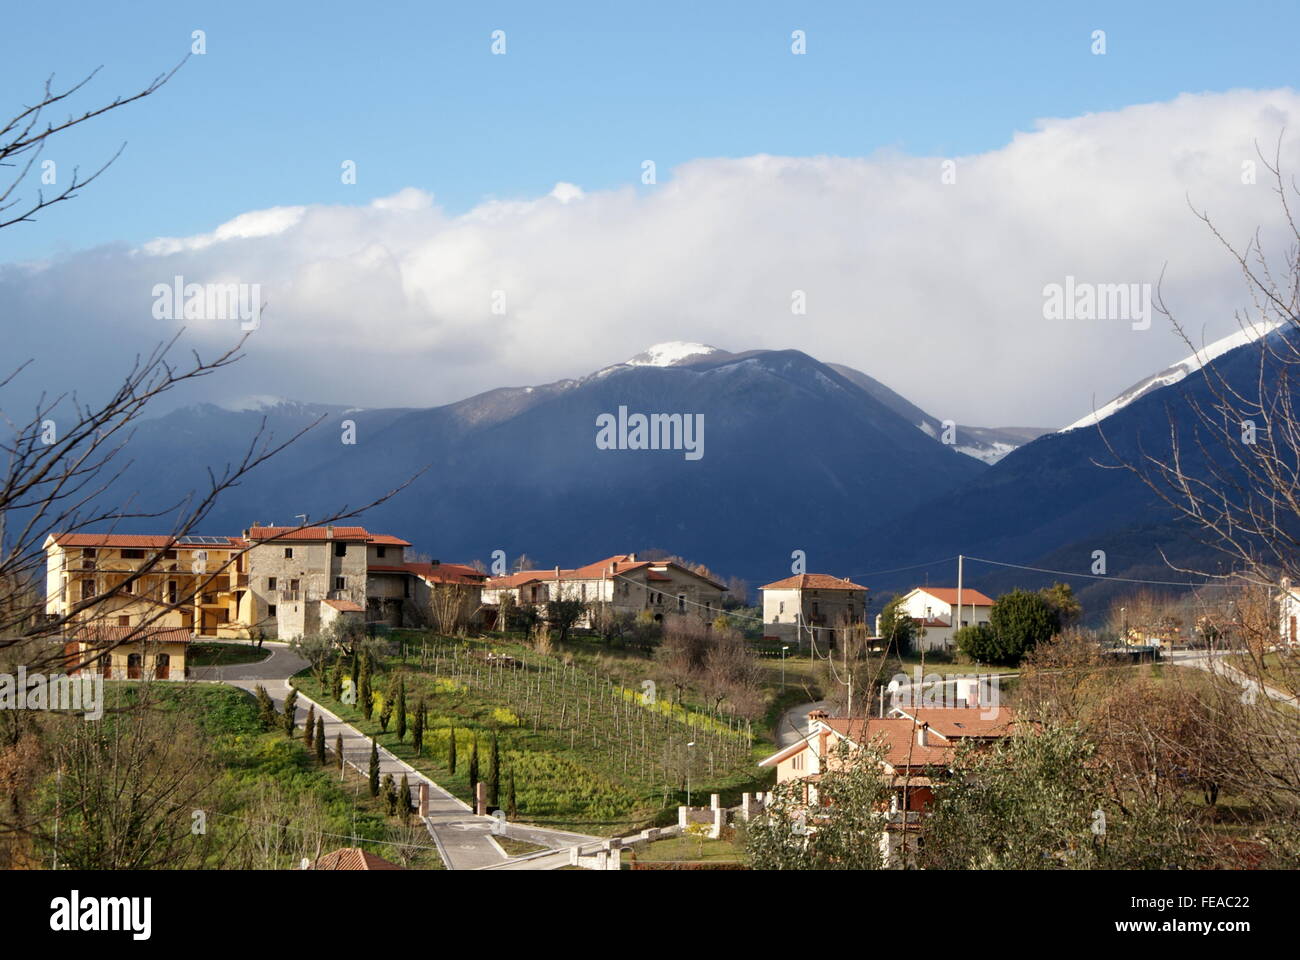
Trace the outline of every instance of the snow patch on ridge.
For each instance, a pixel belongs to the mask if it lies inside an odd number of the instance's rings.
[[[653,345],[643,352],[624,362],[630,366],[671,366],[691,357],[707,355],[720,352],[719,349],[702,343],[677,341],[670,341]]]
[[[1215,359],[1233,349],[1258,340],[1277,329],[1281,322],[1246,327],[1206,346],[1178,363],[1143,380],[1122,392],[1108,403],[1058,431],[1062,433],[1096,424],[1143,396],[1159,388],[1177,383]]]

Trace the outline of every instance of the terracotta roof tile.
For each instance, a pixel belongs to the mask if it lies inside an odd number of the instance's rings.
[[[357,848],[342,848],[320,856],[311,869],[317,870],[402,870],[403,868],[380,857]]]
[[[995,601],[977,590],[963,586],[962,595],[962,603],[963,607],[974,605],[979,606],[992,606]],[[946,604],[955,605],[957,601],[957,588],[933,587],[927,587],[914,588],[932,596]]]
[[[766,585],[758,589],[797,589],[852,590],[867,591],[867,587],[852,582],[848,580],[824,574],[810,574],[806,573],[792,576]]]

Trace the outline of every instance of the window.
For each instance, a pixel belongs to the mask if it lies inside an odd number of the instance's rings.
[[[130,582],[123,582],[121,586],[121,593],[129,595],[133,593],[134,585]]]
[[[295,578],[290,580],[290,585],[289,589],[293,592],[297,592],[300,588],[300,580]]]
[[[678,607],[678,613],[686,613],[686,596],[682,594],[677,595]]]
[[[173,560],[177,559],[177,551],[173,549],[163,551],[163,559],[169,560]]]
[[[89,558],[94,559],[97,555],[97,548],[86,548],[82,550],[82,556],[85,558]]]
[[[267,577],[267,589],[272,591],[277,589],[277,582],[278,582],[276,577]]]
[[[95,595],[94,583],[90,580],[80,580],[81,588],[81,600],[87,600],[92,599]]]
[[[334,578],[334,589],[339,591],[346,589],[345,581],[346,577],[338,576]]]
[[[289,547],[284,549],[284,559],[293,559],[293,548]]]
[[[802,753],[798,753],[792,759],[791,766],[793,770],[797,770],[802,771],[804,768],[804,758]]]
[[[377,546],[377,558],[384,558],[386,555],[386,546]]]
[[[277,616],[277,604],[268,604],[268,616],[273,617]]]
[[[346,557],[347,544],[345,543],[339,542],[334,544],[334,557]]]
[[[117,625],[123,627],[128,627],[130,624],[130,620],[129,615],[119,615],[117,618]]]
[[[785,602],[780,600],[779,605],[779,613],[784,613]]]
[[[173,580],[169,580],[167,583],[167,589],[168,603],[172,604],[176,604],[178,594],[177,581]]]
[[[140,549],[123,549],[120,551],[122,559],[143,559],[144,555],[144,551]]]

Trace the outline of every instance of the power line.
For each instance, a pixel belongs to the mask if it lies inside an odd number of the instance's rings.
[[[1130,578],[1107,575],[1056,570],[981,558],[966,555],[964,559],[1000,566],[1059,576],[1087,578],[1097,580],[1142,584],[1187,587],[1225,587],[1229,588],[1240,587],[1236,584],[1209,582],[1170,581],[1136,578]]]

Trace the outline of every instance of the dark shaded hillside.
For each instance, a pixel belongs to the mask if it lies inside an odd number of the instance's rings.
[[[410,488],[365,516],[366,525],[403,535],[434,557],[450,560],[486,559],[498,548],[512,557],[525,552],[540,563],[570,565],[652,544],[758,583],[787,574],[793,549],[805,550],[815,568],[846,571],[866,564],[863,533],[882,516],[900,514],[977,476],[987,467],[939,443],[833,370],[796,350],[713,356],[678,366],[615,366],[581,379],[538,387],[501,389],[436,409],[351,412],[293,404],[268,410],[271,433],[281,439],[322,411],[327,420],[270,464],[262,466],[221,502],[202,532],[240,531],[254,521],[290,523],[301,513],[315,518],[339,504],[361,505],[424,469]],[[143,424],[131,447],[136,463],[121,484],[142,503],[172,501],[199,483],[208,464],[219,466],[241,455],[262,416],[203,406]],[[631,412],[704,415],[704,458],[688,462],[681,450],[603,450],[596,448],[596,417],[624,406]],[[345,418],[356,421],[357,444],[341,444],[339,423]],[[158,528],[158,522],[140,521],[135,527]]]
[[[1196,579],[1179,573],[1166,562],[1161,551],[1176,565],[1217,572],[1227,570],[1223,556],[1200,542],[1199,532],[1174,519],[1173,510],[1128,470],[1105,468],[1118,462],[1141,463],[1143,450],[1157,455],[1169,452],[1171,422],[1175,425],[1184,448],[1184,467],[1192,476],[1205,474],[1205,462],[1194,440],[1197,421],[1186,401],[1189,395],[1207,404],[1210,393],[1202,370],[1181,381],[1146,394],[1094,426],[1042,437],[1019,449],[963,487],[875,528],[870,535],[876,542],[902,545],[891,553],[901,565],[956,553],[1053,569],[1090,573],[1093,550],[1105,550],[1109,576],[1178,581]],[[1218,375],[1248,393],[1259,376],[1260,346],[1247,344],[1216,360]],[[994,594],[1015,585],[1039,587],[1055,578],[972,563],[966,567],[972,584]],[[1113,598],[1130,587],[1079,577],[1070,581],[1094,614],[1108,606]],[[955,577],[951,563],[937,568],[882,578],[877,587],[907,587],[929,573],[934,582],[949,582]]]

